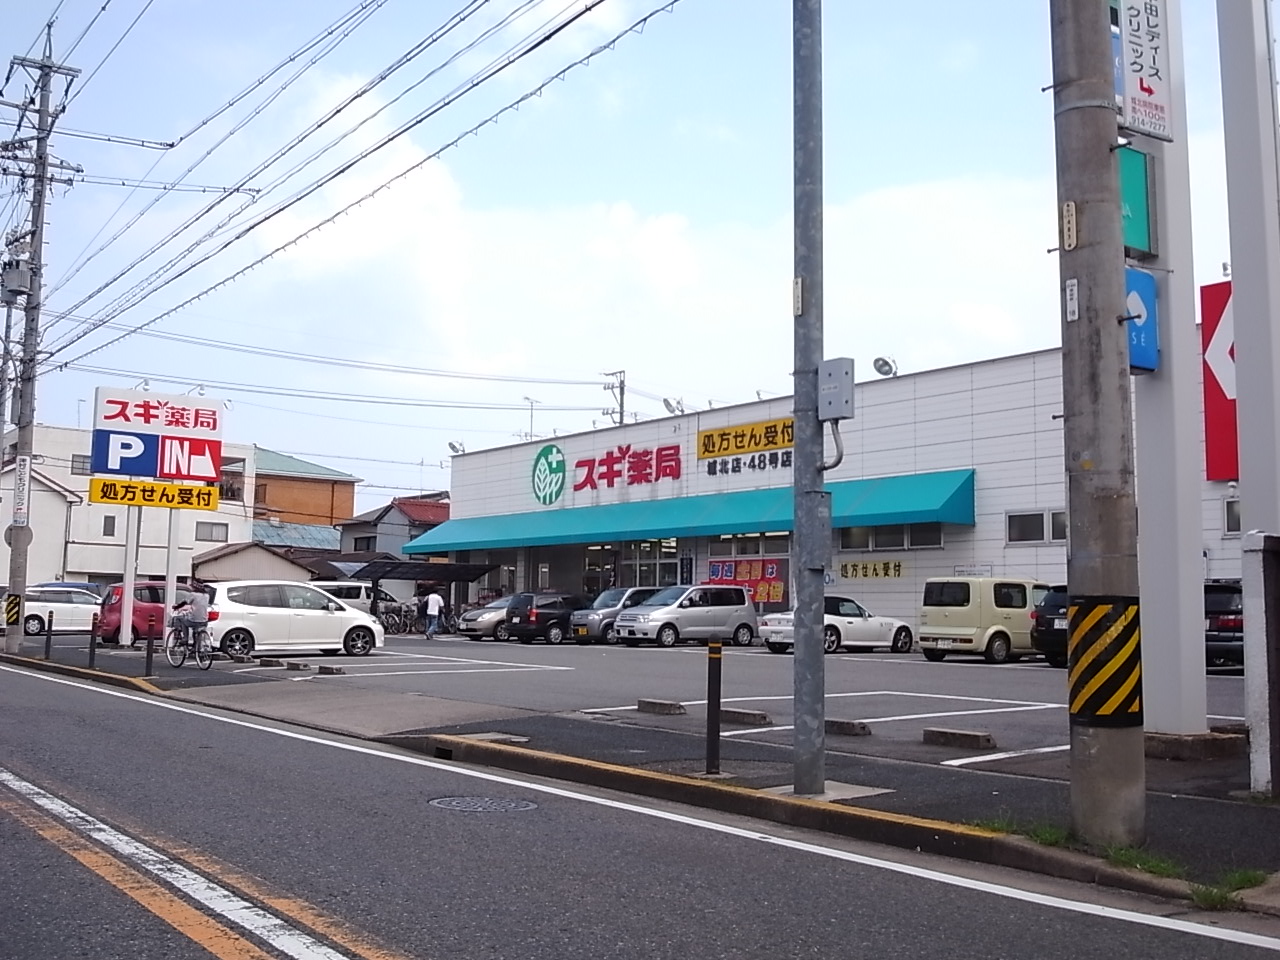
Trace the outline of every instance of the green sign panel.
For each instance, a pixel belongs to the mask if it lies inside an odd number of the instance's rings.
[[[1120,147],[1117,151],[1118,157],[1123,233],[1123,239],[1127,255],[1140,259],[1153,257],[1157,254],[1151,200],[1151,169],[1149,156],[1130,147]]]

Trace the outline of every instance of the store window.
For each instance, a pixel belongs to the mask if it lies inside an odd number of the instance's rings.
[[[937,548],[943,546],[942,523],[922,523],[910,525],[908,529],[909,533],[909,547],[914,548]]]
[[[1068,526],[1067,515],[1065,511],[1052,511],[1050,514],[1050,521],[1051,539],[1055,542],[1066,542],[1068,538]]]
[[[1241,523],[1240,500],[1232,498],[1224,500],[1224,532],[1229,535],[1238,535],[1241,531]]]
[[[840,546],[842,550],[872,550],[872,528],[866,527],[849,527],[840,529]]]
[[[70,474],[85,476],[92,474],[91,463],[91,457],[87,455],[73,454],[71,457]]]
[[[670,586],[679,583],[679,562],[676,538],[664,538],[641,541],[631,541],[624,544],[617,579],[617,586]]]
[[[873,537],[874,548],[878,550],[891,549],[901,549],[905,547],[905,527],[898,525],[874,528]]]
[[[790,534],[785,532],[765,532],[763,536],[763,552],[766,557],[782,557],[789,556],[790,550]]]
[[[1011,544],[1020,543],[1045,543],[1045,515],[1044,511],[1023,513],[1011,513],[1006,515],[1007,537],[1007,542]]]
[[[709,555],[712,557],[732,557],[734,554],[734,544],[732,536],[722,536],[717,538],[712,538],[709,544]]]
[[[229,525],[225,523],[203,522],[196,522],[195,540],[213,542],[228,542]]]
[[[761,552],[761,536],[758,534],[744,534],[735,536],[735,556],[758,556]]]

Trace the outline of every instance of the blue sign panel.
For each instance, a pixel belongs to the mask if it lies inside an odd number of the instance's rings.
[[[1152,273],[1133,268],[1126,268],[1126,313],[1129,318],[1126,322],[1129,346],[1129,362],[1131,373],[1144,373],[1156,371],[1159,366],[1159,330],[1156,279]]]
[[[93,433],[91,456],[91,469],[94,474],[110,474],[146,478],[156,478],[159,474],[161,436],[154,434],[137,434],[120,431],[96,429]]]

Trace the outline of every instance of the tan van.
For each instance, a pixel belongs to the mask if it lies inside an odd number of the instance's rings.
[[[919,645],[926,659],[935,662],[942,661],[949,654],[982,654],[990,663],[1002,663],[1035,653],[1030,637],[1033,608],[1049,591],[1049,585],[1040,581],[1010,577],[952,577],[926,579],[919,623]]]

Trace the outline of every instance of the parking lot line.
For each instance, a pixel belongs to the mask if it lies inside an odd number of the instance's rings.
[[[438,674],[445,675],[510,672],[536,672],[574,670],[572,667],[499,666],[489,669],[481,668],[447,669],[412,669],[372,672],[344,675],[350,678],[354,678]]]
[[[858,697],[888,696],[911,697],[924,699],[996,704],[1024,707],[1037,707],[1041,708],[1066,706],[1064,704],[1039,701],[1029,701],[904,691],[877,690],[826,694],[826,699]],[[757,702],[793,700],[794,694],[779,695],[750,696],[727,698],[722,698],[721,703]],[[608,707],[586,708],[576,711],[582,713],[601,713],[633,711],[638,709],[634,704]],[[707,700],[696,700],[680,701],[685,707],[706,705]]]
[[[1067,751],[1071,748],[1069,744],[1062,745],[1001,752],[979,756],[963,757],[941,761],[941,765],[957,767],[1033,755]]]
[[[989,714],[1030,711],[1056,708],[1065,709],[1065,705],[1057,704],[1036,704],[1021,706],[975,710],[940,712],[868,718],[848,718],[866,723],[886,723],[890,722],[970,716]],[[722,738],[732,738],[757,733],[773,731],[782,731],[794,729],[794,725],[773,725],[773,726],[726,732],[721,733]]]

